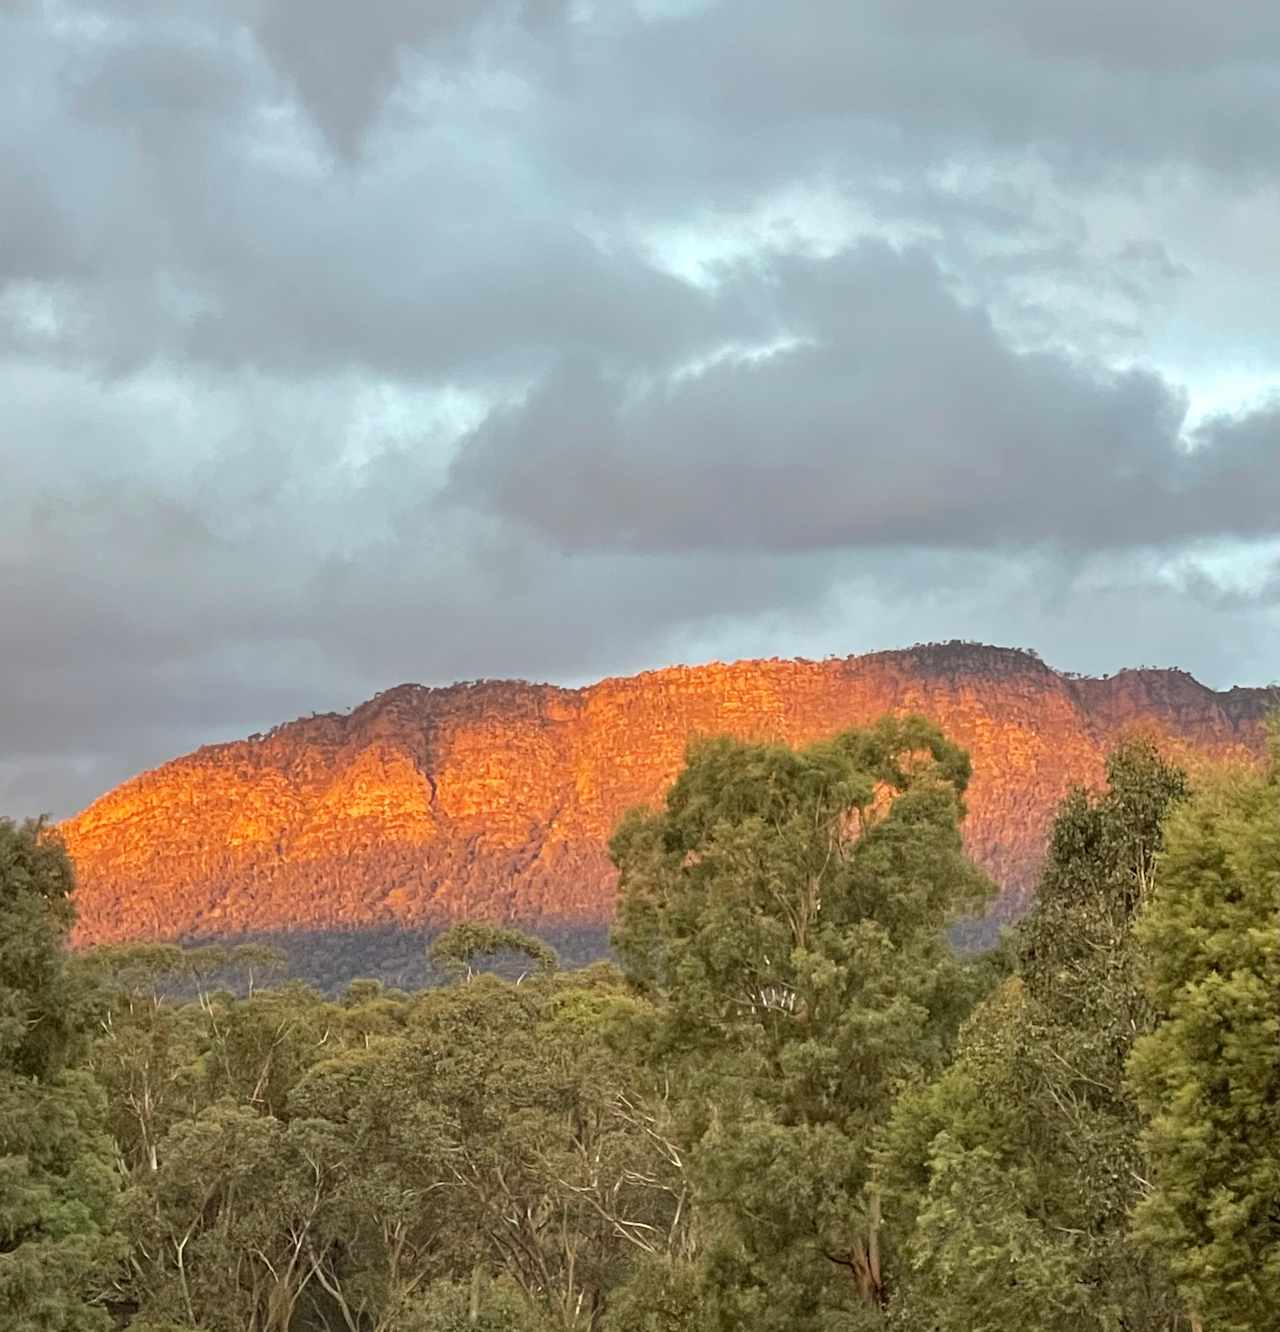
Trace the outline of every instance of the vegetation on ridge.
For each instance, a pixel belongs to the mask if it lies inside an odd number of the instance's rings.
[[[388,923],[422,933],[471,917],[519,923],[574,953],[569,931],[594,929],[598,943],[614,915],[616,874],[606,847],[618,821],[631,806],[657,804],[680,770],[689,739],[720,734],[805,745],[893,711],[924,710],[973,758],[963,835],[969,852],[1002,889],[997,914],[1007,920],[1025,908],[1038,872],[1054,810],[1073,785],[1102,782],[1106,753],[1129,728],[1148,728],[1181,758],[1261,758],[1267,690],[1213,694],[1182,673],[1070,681],[1025,652],[958,642],[823,662],[760,661],[675,668],[572,690],[508,682],[442,689],[401,686],[343,716],[327,715],[286,725],[260,740],[208,747],[116,788],[62,827],[80,878],[78,944],[162,938],[179,941],[325,931],[343,948],[388,943],[384,980],[421,983],[401,944],[378,935]]]

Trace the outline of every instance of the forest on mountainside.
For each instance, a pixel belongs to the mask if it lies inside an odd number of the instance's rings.
[[[1104,787],[1072,790],[1058,810],[1032,912],[988,954],[957,955],[947,930],[994,891],[961,841],[970,759],[928,721],[899,717],[802,748],[725,739],[698,742],[661,806],[627,815],[610,842],[620,881],[613,963],[566,970],[549,943],[506,926],[464,921],[432,941],[429,965],[445,983],[413,992],[357,979],[334,998],[279,975],[273,950],[134,944],[70,953],[74,874],[58,838],[42,825],[0,822],[0,1323],[19,1332],[587,1332],[1006,1332],[1243,1332],[1280,1323],[1280,733],[1268,768],[1187,775],[1149,740],[1129,739],[1110,755]]]
[[[985,915],[992,925],[1021,915],[1034,888],[1054,811],[1071,787],[1102,782],[1106,755],[1125,734],[1141,729],[1192,772],[1203,763],[1259,761],[1266,752],[1264,718],[1280,697],[1269,689],[1209,690],[1185,672],[1136,670],[1105,679],[1067,678],[1027,651],[953,642],[820,662],[773,659],[670,668],[574,689],[492,680],[440,689],[408,685],[383,692],[350,712],[304,718],[249,740],[207,747],[119,785],[59,828],[77,872],[76,947],[157,939],[185,944],[254,939],[286,949],[294,975],[328,987],[370,975],[403,988],[423,985],[422,947],[392,931],[422,936],[466,918],[505,919],[549,937],[570,957],[600,948],[615,914],[617,876],[607,841],[628,808],[658,804],[679,772],[690,740],[719,735],[804,746],[885,715],[927,714],[968,751],[973,765],[963,826],[966,849],[1001,889]],[[313,965],[337,953],[348,954],[351,970]]]

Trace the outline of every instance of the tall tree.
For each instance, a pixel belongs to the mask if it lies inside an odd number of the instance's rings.
[[[124,1167],[158,1169],[158,1143],[170,1127],[181,1118],[194,1116],[203,1104],[198,1058],[208,1040],[205,1013],[194,1005],[179,1006],[164,1000],[164,989],[187,982],[186,954],[176,945],[145,943],[99,948],[74,961],[74,970],[100,991],[96,1028],[87,1064],[107,1096],[112,1132]]]
[[[495,959],[507,956],[521,957],[533,964],[543,973],[554,971],[559,963],[554,949],[543,940],[514,928],[483,922],[464,921],[450,928],[433,941],[428,950],[428,961],[452,978],[474,979],[476,964],[483,958]]]
[[[947,946],[943,928],[956,913],[980,903],[990,886],[963,854],[959,828],[969,770],[968,757],[923,719],[890,720],[805,749],[717,740],[694,746],[661,811],[630,815],[611,843],[621,876],[616,946],[630,979],[659,1004],[654,1053],[667,1060],[682,1095],[683,1127],[706,1231],[710,1315],[720,1326],[801,1331],[877,1319],[887,1291],[881,1244],[879,1191],[869,1152],[899,1088],[938,1069],[972,996],[972,980]]]
[[[148,1315],[215,1332],[289,1332],[317,1280],[332,1234],[330,1219],[346,1156],[328,1125],[301,1119],[287,1123],[225,1099],[172,1127],[160,1145],[158,1170],[140,1172],[129,1196],[135,1292]]]
[[[1280,732],[1266,775],[1238,774],[1210,785],[1171,821],[1159,882],[1140,922],[1146,992],[1156,1014],[1156,1028],[1137,1043],[1130,1065],[1133,1086],[1148,1120],[1144,1138],[1152,1189],[1137,1211],[1137,1235],[1167,1261],[1196,1324],[1224,1332],[1280,1326]]]
[[[896,1211],[914,1219],[909,1250],[911,1278],[900,1295],[903,1324],[955,1330],[1000,1329],[1025,1323],[1053,1332],[1174,1327],[1179,1308],[1161,1269],[1128,1244],[1128,1218],[1142,1191],[1138,1110],[1124,1080],[1125,1061],[1136,1036],[1151,1025],[1136,969],[1135,913],[1152,888],[1167,815],[1186,795],[1186,778],[1145,739],[1123,744],[1109,759],[1105,792],[1073,791],[1058,813],[1035,906],[1020,930],[1017,975],[976,1012],[966,1029],[956,1061],[932,1087],[901,1102],[890,1134]]]
[[[0,1324],[17,1332],[97,1332],[111,1323],[98,1298],[106,1265],[116,1253],[112,1214],[118,1187],[102,1096],[88,1075],[74,1064],[83,1051],[87,1015],[64,966],[64,938],[72,920],[72,868],[61,846],[41,824],[0,821]]]
[[[446,1202],[467,1263],[480,1259],[506,1276],[564,1332],[595,1332],[604,1318],[608,1295],[636,1258],[678,1250],[687,1216],[679,1159],[643,1101],[647,1076],[628,1047],[610,1044],[607,1030],[634,1002],[615,979],[599,973],[583,982],[549,975],[517,987],[486,975],[467,985],[426,995],[416,1016],[414,1036],[399,1053],[402,1094],[431,1102],[448,1128],[443,1160],[450,1189]]]

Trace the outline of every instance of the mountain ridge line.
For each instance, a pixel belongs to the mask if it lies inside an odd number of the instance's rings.
[[[659,800],[694,736],[717,734],[805,743],[887,713],[922,712],[969,749],[975,765],[965,834],[970,850],[1001,885],[999,915],[1014,916],[1026,906],[1054,808],[1072,784],[1097,785],[1107,750],[1127,731],[1144,728],[1185,761],[1255,761],[1265,750],[1263,717],[1280,699],[1275,687],[1214,690],[1178,668],[1138,667],[1095,678],[1055,671],[1030,650],[956,641],[821,660],[772,658],[673,666],[572,687],[515,680],[475,680],[443,686],[397,685],[342,713],[314,713],[244,739],[208,745],[127,780],[60,825],[79,874],[77,943],[216,936],[242,932],[394,924],[421,926],[472,915],[521,921],[607,922],[612,912],[613,875],[604,844],[625,809]]]

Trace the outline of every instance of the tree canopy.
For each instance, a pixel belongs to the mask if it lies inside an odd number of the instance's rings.
[[[614,964],[562,971],[554,949],[508,922],[459,921],[433,941],[429,960],[444,984],[410,993],[358,978],[334,998],[281,976],[279,956],[261,946],[142,944],[69,956],[74,875],[48,827],[0,821],[0,1325],[22,1332],[876,1332],[1234,1332],[1280,1325],[1280,767],[1189,782],[1150,739],[1131,738],[1110,756],[1102,789],[1071,791],[1057,812],[1034,907],[992,952],[967,956],[953,947],[955,919],[981,909],[991,890],[961,841],[969,759],[926,720],[892,718],[803,748],[711,738],[692,747],[661,808],[629,814],[611,842],[620,880]]]
[[[1171,819],[1158,882],[1139,923],[1146,997],[1155,1014],[1155,1027],[1139,1040],[1129,1069],[1146,1122],[1143,1140],[1151,1187],[1137,1210],[1138,1234],[1169,1267],[1189,1308],[1203,1327],[1233,1332],[1274,1325],[1280,1315],[1280,746],[1276,746],[1268,773],[1232,776],[1211,783]]]
[[[620,872],[616,946],[627,975],[657,1005],[653,1044],[677,1086],[681,1129],[706,1229],[709,1304],[716,1326],[789,1329],[824,1328],[834,1319],[874,1320],[888,1299],[873,1141],[902,1087],[930,1076],[942,1065],[976,987],[945,941],[946,924],[985,899],[990,886],[963,852],[959,828],[969,770],[967,757],[924,720],[910,717],[843,734],[805,749],[718,739],[694,747],[661,812],[637,812],[622,824],[611,846]]]
[[[0,821],[0,1308],[13,1332],[99,1332],[111,1323],[97,1297],[116,1248],[113,1224],[117,1184],[103,1092],[76,1062],[86,1042],[90,1011],[68,975],[63,945],[71,920],[72,870],[63,848],[42,824]]]

